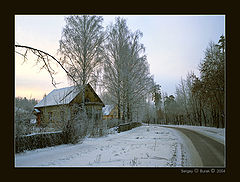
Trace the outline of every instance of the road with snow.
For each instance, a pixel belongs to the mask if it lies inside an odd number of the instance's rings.
[[[15,155],[15,166],[18,167],[183,167],[206,166],[223,166],[223,152],[225,137],[225,130],[216,128],[206,127],[180,126],[172,126],[173,128],[168,128],[162,125],[144,125],[125,132],[118,133],[115,131],[110,132],[107,136],[96,138],[87,138],[82,142],[75,144],[67,144],[22,152]],[[201,132],[204,136],[195,132],[193,131]],[[214,140],[209,139],[209,137],[213,138]]]
[[[213,139],[198,132],[184,128],[174,127],[170,127],[168,128],[172,128],[181,132],[189,138],[193,144],[196,150],[199,154],[202,163],[198,165],[206,166],[217,167],[224,167],[225,163],[224,154],[225,150],[224,148],[224,144],[221,143]]]

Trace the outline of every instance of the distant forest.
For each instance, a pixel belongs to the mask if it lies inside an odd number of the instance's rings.
[[[23,110],[32,112],[33,111],[33,107],[39,102],[34,98],[31,98],[27,99],[26,97],[15,97],[15,103],[16,111],[20,109]]]
[[[199,65],[200,77],[198,77],[192,72],[187,74],[186,79],[182,79],[178,86],[176,88],[176,94],[175,98],[173,95],[167,96],[166,93],[163,97],[163,110],[165,117],[165,124],[185,124],[205,126],[225,127],[225,121],[224,123],[225,113],[225,91],[225,71],[224,73],[226,57],[225,44],[225,40],[224,36],[221,36],[217,44],[213,42],[210,42],[209,45],[204,52],[205,56],[201,61]]]

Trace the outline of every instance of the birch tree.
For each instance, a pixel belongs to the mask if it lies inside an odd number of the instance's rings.
[[[126,24],[126,20],[122,19],[118,17],[115,24],[110,24],[107,28],[107,38],[105,46],[106,50],[105,52],[104,73],[103,80],[103,84],[106,89],[112,97],[112,102],[117,105],[118,115],[118,119],[120,119],[121,113],[121,98],[120,93],[122,81],[122,74],[121,70],[123,69],[123,59],[125,58],[126,54],[126,49],[129,37],[129,32],[128,28]]]
[[[123,83],[125,83],[125,87],[123,87],[123,95],[125,100],[124,105],[125,103],[125,109],[126,117],[127,121],[132,121],[133,117],[133,114],[136,113],[139,108],[142,104],[141,100],[146,94],[150,93],[151,90],[153,86],[153,78],[150,74],[149,67],[149,63],[148,65],[147,61],[145,53],[144,55],[145,49],[144,45],[140,43],[140,38],[142,37],[142,33],[141,32],[137,30],[136,32],[130,34],[128,50],[128,55],[127,59],[122,60],[126,62],[122,63],[125,65],[122,71],[123,71]]]
[[[95,16],[83,15],[81,16],[70,16],[65,18],[66,24],[62,31],[62,36],[60,42],[59,40],[60,46],[59,51],[61,64],[64,66],[71,76],[69,78],[82,92],[82,99],[81,108],[75,105],[76,115],[73,119],[74,123],[72,129],[80,127],[74,127],[80,125],[81,123],[85,123],[84,125],[83,136],[92,133],[94,128],[93,125],[94,121],[92,115],[87,117],[87,111],[85,107],[85,88],[88,83],[93,84],[95,88],[98,80],[99,74],[101,70],[101,66],[103,53],[104,32],[102,24],[103,20],[102,16]],[[79,138],[79,137],[76,133],[76,137]]]
[[[100,16],[94,16],[84,15],[82,16],[70,16],[65,18],[66,24],[62,31],[62,36],[60,42],[59,40],[60,45],[59,52],[61,56],[60,61],[66,68],[70,74],[74,77],[78,85],[81,85],[82,91],[82,103],[84,106],[85,100],[84,102],[85,94],[85,87],[87,83],[92,83],[97,81],[99,71],[102,59],[103,47],[102,47],[104,39],[104,33],[102,25],[103,18]],[[73,81],[71,77],[69,79]]]
[[[145,94],[150,91],[150,86],[153,80],[150,74],[149,70],[149,66],[146,60],[146,56],[144,54],[144,46],[139,41],[143,34],[139,31],[133,33],[127,28],[126,20],[118,17],[115,23],[110,25],[107,30],[108,37],[106,45],[105,44],[106,57],[104,65],[104,71],[103,82],[105,87],[108,92],[112,97],[113,102],[117,105],[118,111],[118,118],[119,120],[122,111],[122,118],[123,122],[128,121],[132,121],[133,117],[133,113],[137,114],[136,113],[139,106],[138,101],[140,102]]]

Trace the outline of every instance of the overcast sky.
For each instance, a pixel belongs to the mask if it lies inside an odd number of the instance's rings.
[[[125,15],[120,17],[126,18],[128,27],[133,31],[140,30],[143,34],[141,41],[145,46],[148,63],[150,64],[150,71],[154,76],[154,81],[161,85],[163,92],[167,92],[168,95],[175,94],[175,89],[181,78],[185,78],[187,72],[194,71],[195,75],[199,75],[198,68],[200,61],[204,56],[204,51],[210,41],[217,43],[221,35],[225,35],[225,16],[223,15],[172,15]],[[15,15],[15,43],[30,46],[47,52],[57,57],[57,51],[61,37],[61,33],[65,23],[64,17],[69,15],[36,15],[32,16],[28,15]],[[51,84],[51,78],[45,70],[39,71],[39,65],[35,66],[32,56],[29,56],[28,61],[22,65],[23,60],[22,56],[15,54],[15,95],[23,97],[42,99],[43,95],[51,92],[54,88]],[[56,77],[56,81],[61,82],[57,87],[58,89],[69,85],[65,73],[59,68]],[[119,15],[103,15],[104,20],[103,25],[105,27],[111,23]]]

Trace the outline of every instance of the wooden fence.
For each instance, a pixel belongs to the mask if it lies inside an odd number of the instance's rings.
[[[128,123],[120,124],[118,127],[118,131],[119,133],[124,131],[131,130],[133,128],[138,127],[142,125],[140,122],[130,122],[132,123]]]

